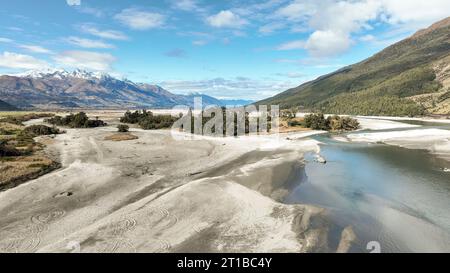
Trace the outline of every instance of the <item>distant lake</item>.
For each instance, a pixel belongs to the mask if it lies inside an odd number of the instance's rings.
[[[423,150],[414,150],[380,144],[342,143],[333,140],[325,135],[313,137],[325,144],[321,146],[321,155],[327,159],[328,163],[324,165],[313,162],[312,155],[308,155],[305,169],[306,175],[303,182],[286,198],[285,203],[296,203],[311,204],[329,209],[331,220],[337,226],[334,236],[335,241],[339,239],[341,229],[351,224],[359,240],[350,251],[355,252],[369,252],[366,248],[368,242],[375,241],[380,243],[382,252],[450,252],[450,173],[443,170],[450,167],[450,162],[438,158]],[[450,125],[419,123],[426,128],[435,128],[448,129]]]

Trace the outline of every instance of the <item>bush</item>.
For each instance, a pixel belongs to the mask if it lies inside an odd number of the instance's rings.
[[[305,116],[305,126],[314,130],[328,130],[330,129],[329,125],[329,121],[326,119],[325,118],[323,114],[313,114]]]
[[[60,130],[54,127],[50,127],[43,125],[33,125],[25,128],[22,133],[33,137],[45,135],[61,134]]]
[[[142,129],[146,130],[159,129],[170,128],[178,118],[170,115],[155,115],[150,111],[142,110],[144,111],[137,111],[133,112],[127,111],[124,115],[120,120],[121,123],[138,124]]]
[[[360,125],[357,120],[349,117],[341,117],[336,115],[325,118],[323,114],[312,114],[305,117],[305,126],[314,130],[338,131],[351,131],[359,129]]]
[[[288,126],[291,127],[304,126],[304,122],[303,122],[296,120],[292,120],[288,121]]]
[[[117,128],[118,128],[118,132],[124,133],[129,132],[129,126],[125,125],[118,125]]]
[[[59,126],[66,126],[72,128],[89,128],[102,127],[107,125],[108,124],[101,120],[100,121],[97,117],[95,120],[90,120],[84,112],[81,112],[77,114],[71,114],[65,117],[56,116],[52,118],[46,120],[48,123]]]
[[[20,151],[19,151],[13,147],[7,144],[7,142],[3,140],[0,140],[0,157],[21,156],[19,155],[21,155]]]

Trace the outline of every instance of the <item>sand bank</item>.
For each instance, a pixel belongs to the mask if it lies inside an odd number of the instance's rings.
[[[55,142],[47,147],[47,153],[58,158],[64,168],[0,194],[0,252],[7,252],[104,252],[295,252],[332,251],[327,242],[326,212],[319,208],[301,205],[286,205],[279,202],[302,176],[303,153],[307,151],[319,151],[318,143],[310,139],[301,139],[313,133],[296,133],[289,137],[274,138],[275,136],[187,140],[174,140],[168,131],[153,131],[131,130],[139,139],[119,143],[103,140],[116,128],[109,127],[93,129],[67,129],[67,133],[56,137]]]
[[[441,129],[415,129],[413,130],[396,131],[386,132],[360,133],[355,133],[347,135],[347,139],[354,142],[362,142],[375,143],[380,142],[391,145],[394,145],[406,148],[415,149],[423,149],[428,150],[442,158],[450,160],[450,131]]]

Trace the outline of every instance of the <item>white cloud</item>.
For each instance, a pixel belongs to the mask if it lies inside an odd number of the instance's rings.
[[[110,71],[112,63],[117,59],[110,54],[105,53],[101,53],[86,51],[66,51],[54,57],[55,62],[64,67],[78,68],[96,71]]]
[[[309,38],[305,41],[301,40],[297,40],[285,43],[278,46],[276,50],[291,50],[306,49],[312,56],[317,57],[328,57],[337,55],[346,51],[350,47],[352,42],[350,38],[344,33],[337,32],[330,30],[323,31],[319,30],[311,34]]]
[[[176,0],[174,6],[177,10],[178,9],[186,11],[193,11],[197,9],[198,8],[197,4],[195,0]]]
[[[312,55],[319,56],[330,56],[342,53],[349,49],[352,43],[352,36],[368,29],[372,29],[373,24],[381,21],[390,25],[395,28],[400,26],[407,28],[411,31],[421,27],[425,27],[436,21],[444,18],[449,15],[450,5],[450,1],[446,0],[354,0],[350,1],[332,0],[295,0],[280,8],[274,13],[277,20],[285,20],[294,24],[301,29],[308,29],[312,32],[309,38],[305,40],[305,47]],[[358,39],[360,41],[366,41],[373,40],[372,37],[365,35]],[[292,49],[302,48],[301,42],[297,42],[297,46],[291,45]],[[283,46],[289,48],[290,44],[288,43]]]
[[[304,48],[309,51],[312,56],[317,57],[325,57],[334,56],[342,53],[346,51],[350,47],[351,43],[351,39],[344,33],[337,32],[328,30],[326,31],[317,31],[312,34],[307,41]]]
[[[70,6],[80,6],[81,4],[81,0],[66,0],[66,3]]]
[[[193,45],[198,46],[202,46],[207,44],[208,42],[209,41],[201,40],[196,40],[192,42]]]
[[[15,42],[13,40],[8,38],[0,37],[0,42],[3,43],[10,43]]]
[[[293,41],[282,44],[277,47],[277,50],[289,50],[300,49],[304,49],[305,47],[305,41],[301,40],[295,40],[297,41]]]
[[[49,67],[48,63],[42,60],[37,59],[32,56],[20,54],[9,52],[4,52],[0,57],[0,67],[10,68],[15,69],[38,69],[46,67]]]
[[[186,94],[197,92],[224,99],[232,99],[237,97],[254,100],[259,100],[259,99],[272,96],[280,92],[298,85],[299,82],[295,83],[288,81],[267,80],[254,79],[242,77],[238,77],[234,78],[218,78],[192,81],[182,80],[172,80],[160,82],[159,85],[166,89],[177,93]]]
[[[157,13],[149,12],[134,8],[128,8],[130,9],[125,9],[120,12],[122,13],[117,14],[114,18],[123,24],[133,29],[140,30],[145,30],[160,27],[164,25],[166,19],[164,15]]]
[[[71,36],[71,37],[66,38],[66,41],[74,45],[85,48],[101,48],[105,49],[110,48],[114,48],[114,45],[109,44],[102,41],[96,40],[87,39],[78,37]]]
[[[80,30],[85,33],[91,34],[91,35],[106,39],[117,40],[128,40],[128,37],[123,33],[119,31],[111,30],[100,30],[92,25],[88,24],[84,24],[80,26]]]
[[[224,10],[226,11],[222,11],[215,15],[210,16],[206,18],[206,22],[211,26],[219,28],[239,28],[249,23],[248,22],[247,20],[243,19],[238,15],[234,14],[233,12],[229,10]]]
[[[448,17],[450,9],[450,1],[446,0],[406,0],[408,1],[400,0],[381,0],[383,8],[383,12],[386,16],[387,21],[392,24],[407,23],[419,24],[423,27],[441,19]]]
[[[34,53],[47,54],[52,54],[52,51],[48,49],[44,48],[40,46],[34,45],[19,45],[19,47],[26,50]]]
[[[376,38],[372,35],[369,34],[359,37],[359,40],[365,42],[371,42],[376,40]]]
[[[299,78],[305,78],[307,75],[303,73],[299,72],[290,72],[286,73],[277,73],[276,75],[278,76],[296,79]]]
[[[95,16],[96,17],[100,17],[104,16],[104,12],[103,11],[99,9],[86,6],[79,6],[77,9],[79,12]]]
[[[304,1],[296,0],[285,6],[278,9],[274,14],[280,17],[283,17],[291,21],[302,21],[307,19],[311,16],[317,12],[318,6],[319,1],[315,0],[308,0]]]
[[[263,34],[269,34],[274,32],[285,27],[285,24],[280,22],[273,22],[275,23],[270,23],[262,26],[259,28],[259,32]]]

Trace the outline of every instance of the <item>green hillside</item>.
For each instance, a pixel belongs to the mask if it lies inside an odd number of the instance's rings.
[[[441,71],[436,71],[436,65],[439,61],[447,60],[450,55],[450,17],[437,23],[425,30],[420,31],[411,37],[389,47],[365,61],[349,66],[292,89],[286,91],[271,98],[258,102],[258,104],[279,104],[281,108],[300,107],[310,110],[316,110],[328,113],[343,114],[382,115],[418,115],[433,111],[424,104],[411,99],[418,95],[447,91],[444,82],[448,77],[437,77]]]

